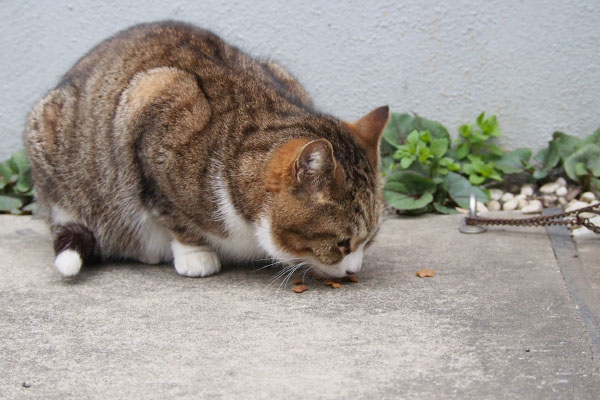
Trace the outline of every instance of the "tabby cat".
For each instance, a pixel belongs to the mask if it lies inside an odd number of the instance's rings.
[[[205,30],[183,23],[167,21],[134,26],[107,39],[84,56],[34,108],[26,121],[25,146],[31,165],[41,213],[50,224],[56,254],[55,266],[64,277],[78,274],[83,264],[96,259],[133,259],[152,264],[172,261],[178,274],[200,278],[220,271],[222,259],[245,260],[269,257],[288,265],[305,265],[320,276],[340,277],[360,271],[364,246],[376,232],[381,208],[380,179],[377,166],[379,138],[389,116],[388,107],[378,108],[351,124],[316,111],[303,87],[282,67],[274,62],[254,59]]]

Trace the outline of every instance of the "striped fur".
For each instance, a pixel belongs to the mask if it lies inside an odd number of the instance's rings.
[[[283,254],[309,260],[321,274],[339,275],[346,254],[361,247],[377,228],[381,205],[379,175],[377,171],[379,137],[388,117],[388,108],[383,106],[352,124],[318,112],[299,82],[277,63],[254,59],[205,30],[175,21],[137,25],[99,44],[76,63],[55,88],[34,107],[27,121],[24,137],[42,212],[51,223],[54,210],[64,210],[70,217],[68,223],[78,224],[93,233],[95,254],[103,258],[131,258],[146,262],[172,261],[174,248],[211,246],[238,259],[279,255],[261,244],[261,225],[268,221],[269,241]],[[231,229],[244,227],[244,239]],[[340,247],[336,243],[349,238],[351,244]],[[255,242],[257,251],[246,251]],[[245,248],[235,249],[240,242]]]

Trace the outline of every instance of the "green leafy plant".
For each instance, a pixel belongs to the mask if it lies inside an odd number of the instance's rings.
[[[548,141],[548,146],[538,152],[534,158],[536,164],[533,170],[533,177],[538,180],[542,180],[554,172],[554,175],[563,173],[572,181],[584,187],[584,189],[593,191],[600,195],[600,129],[597,129],[594,133],[583,139],[578,138],[561,132],[554,132],[552,140]]]
[[[384,187],[384,198],[389,205],[404,212],[415,214],[436,210],[441,213],[454,213],[453,203],[467,208],[469,195],[474,192],[481,201],[489,199],[486,193],[472,184],[464,177],[458,173],[461,169],[460,163],[453,157],[450,147],[450,136],[446,128],[439,123],[414,115],[393,113],[389,122],[384,131],[381,151],[384,174],[386,175],[386,183]]]
[[[12,155],[9,159],[0,163],[0,213],[25,214],[30,214],[37,211],[37,204],[33,202],[34,194],[33,183],[27,158],[24,151],[20,150]]]
[[[495,143],[495,139],[501,136],[496,116],[485,117],[485,113],[481,113],[474,124],[465,124],[459,127],[459,136],[455,144],[456,148],[455,153],[456,159],[462,162],[462,171],[474,185],[480,185],[490,181],[503,182],[503,174],[513,174],[522,172],[528,168],[532,150],[526,148],[518,149],[512,152],[505,152]]]

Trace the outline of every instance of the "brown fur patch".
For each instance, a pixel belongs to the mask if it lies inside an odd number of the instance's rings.
[[[372,111],[360,119],[352,123],[345,123],[348,128],[365,148],[367,152],[370,161],[372,165],[377,166],[379,161],[379,143],[381,135],[389,119],[389,106],[383,106]]]
[[[299,154],[303,148],[310,140],[304,139],[293,139],[286,142],[275,151],[268,164],[265,179],[266,190],[269,192],[279,192],[284,187],[291,185],[295,183],[295,178],[293,172],[293,166]]]

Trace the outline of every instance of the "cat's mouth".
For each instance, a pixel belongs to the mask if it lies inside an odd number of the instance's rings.
[[[362,267],[363,250],[362,247],[360,249],[346,256],[338,263],[329,265],[319,262],[321,261],[309,259],[304,262],[309,266],[308,272],[319,278],[343,278],[349,276],[354,275],[360,271]]]

